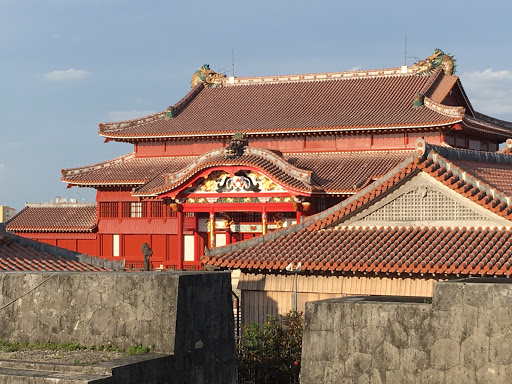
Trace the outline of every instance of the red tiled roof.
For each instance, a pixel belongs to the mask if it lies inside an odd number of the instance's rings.
[[[197,158],[196,156],[169,157],[135,157],[134,152],[111,160],[91,165],[76,168],[64,169],[61,172],[61,181],[76,185],[90,186],[109,185],[142,185],[158,175],[165,173],[174,172],[181,169]]]
[[[91,232],[96,228],[96,204],[83,203],[73,204],[68,203],[60,204],[29,204],[6,223],[6,227],[7,231],[24,232]]]
[[[431,75],[414,75],[410,69],[405,73],[398,69],[290,76],[283,80],[278,77],[258,78],[235,78],[232,84],[229,79],[224,80],[222,86],[193,90],[175,109],[178,114],[166,120],[164,111],[144,118],[124,122],[100,124],[99,133],[105,137],[127,141],[147,138],[217,135],[230,135],[236,132],[245,132],[249,135],[256,134],[314,131],[334,131],[358,129],[422,127],[446,125],[461,121],[462,116],[448,116],[425,106],[420,108],[412,108],[415,93],[429,87],[433,80]],[[439,76],[440,71],[436,71],[434,76]]]
[[[67,257],[53,255],[47,252],[37,250],[28,246],[24,246],[1,233],[0,234],[0,271],[105,271],[105,269],[100,267],[89,265]]]
[[[512,230],[508,228],[472,228],[428,227],[342,227],[320,231],[312,231],[304,230],[286,237],[259,244],[249,251],[239,251],[228,254],[214,264],[222,267],[272,270],[283,271],[288,264],[301,262],[301,269],[305,271],[355,272],[376,273],[443,274],[484,275],[512,275]]]
[[[202,156],[137,158],[131,154],[111,161],[74,169],[62,170],[62,181],[75,185],[94,186],[118,184],[133,185],[135,179],[142,183],[133,194],[144,196],[167,191],[176,185],[174,181],[171,186],[164,176],[183,172],[189,177],[199,170],[215,166],[245,165],[260,169],[286,186],[309,192],[311,190],[329,193],[352,194],[362,187],[383,175],[413,154],[412,150],[349,151],[343,152],[299,153],[286,153],[281,156],[267,150],[250,146],[246,148],[271,154],[267,157],[244,155],[241,159],[227,160],[217,149]],[[311,172],[311,180],[305,183],[298,178],[285,173],[281,167],[276,167],[276,162],[282,160],[287,162],[289,168],[298,168],[297,172]],[[209,155],[216,152],[215,156]]]
[[[262,237],[211,251],[202,259],[205,263],[232,268],[259,269],[282,269],[291,262],[295,264],[301,262],[305,270],[321,270],[364,272],[409,273],[484,274],[512,275],[512,229],[508,228],[445,228],[424,226],[419,228],[387,227],[332,228],[351,215],[367,206],[381,195],[419,172],[425,172],[456,192],[507,220],[512,221],[512,208],[509,204],[510,198],[509,189],[512,185],[512,156],[498,154],[431,146],[420,140],[417,144],[417,157],[400,165],[382,178],[341,203],[323,212],[311,217],[303,223]],[[384,256],[379,259],[379,251]],[[501,178],[496,176],[501,172]]]

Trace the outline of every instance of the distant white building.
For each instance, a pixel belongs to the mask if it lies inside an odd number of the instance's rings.
[[[8,220],[15,215],[17,211],[14,208],[2,205],[0,205],[0,222],[4,222]]]

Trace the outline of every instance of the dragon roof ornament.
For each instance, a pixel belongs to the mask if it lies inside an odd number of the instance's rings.
[[[438,67],[442,68],[446,75],[452,75],[455,73],[456,69],[455,59],[450,54],[446,54],[440,49],[436,47],[432,55],[428,56],[425,60],[420,60],[412,66],[414,70],[415,70],[416,74],[432,71]]]
[[[226,75],[211,70],[209,65],[205,64],[194,73],[191,80],[191,87],[193,88],[202,83],[206,86],[211,87],[209,86],[214,86],[222,84],[222,79],[226,78]]]
[[[233,136],[231,140],[230,144],[226,149],[226,159],[230,160],[235,159],[240,157],[244,154],[245,148],[248,144],[248,139],[246,133],[236,132]]]

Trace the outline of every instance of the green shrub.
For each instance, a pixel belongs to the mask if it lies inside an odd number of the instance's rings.
[[[251,381],[257,384],[270,383],[286,384],[298,382],[300,370],[302,340],[304,320],[302,313],[296,311],[292,311],[286,315],[275,317],[267,315],[267,322],[261,325],[254,323],[244,326],[238,350],[238,360],[239,382]]]

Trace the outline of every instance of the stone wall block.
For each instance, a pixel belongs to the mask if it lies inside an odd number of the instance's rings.
[[[489,304],[494,308],[512,308],[512,287],[508,284],[496,284],[493,288],[493,300]]]
[[[449,338],[453,339],[455,341],[460,342],[464,339],[463,334],[464,325],[465,320],[461,317],[461,309],[459,306],[459,312],[452,310],[447,311],[445,310],[434,311],[432,321],[432,332],[438,339]]]
[[[486,384],[490,383],[495,384],[510,384],[511,379],[512,375],[512,371],[510,366],[499,365],[488,363],[479,368],[476,373],[476,383],[481,384]]]
[[[351,354],[345,363],[345,376],[352,377],[358,377],[365,373],[369,372],[371,366],[372,360],[372,355],[368,354],[360,353],[356,352],[356,353]]]
[[[445,373],[442,371],[430,368],[420,372],[417,376],[416,384],[444,384],[445,382]]]
[[[417,374],[429,368],[430,366],[430,359],[428,355],[424,351],[416,349],[408,348],[404,348],[399,351],[400,353],[400,368],[409,373]]]
[[[339,361],[332,361],[332,363],[327,367],[325,369],[323,379],[318,383],[337,384],[343,378],[344,374],[344,363]]]
[[[461,283],[463,290],[463,299],[462,304],[469,305],[475,307],[486,308],[490,308],[494,305],[493,301],[494,291],[494,284],[481,283],[471,284],[465,283]]]
[[[434,289],[432,302],[432,306],[438,311],[447,310],[451,310],[457,305],[463,301],[463,289],[462,284],[453,284],[450,282],[439,282],[434,285]]]
[[[335,353],[335,357],[334,357],[336,361],[346,361],[350,355],[355,352],[363,352],[364,350],[361,344],[361,341],[356,335],[353,328],[343,328],[337,332],[333,332],[329,335],[334,345]]]
[[[352,337],[357,338],[358,346],[357,351],[365,353],[373,353],[383,343],[386,338],[387,332],[387,327],[368,327],[363,329]],[[347,331],[351,329],[348,327]]]
[[[431,350],[431,359],[433,368],[441,370],[447,370],[458,365],[459,364],[460,348],[460,344],[452,339],[447,338],[443,338],[436,341],[433,346]]]
[[[372,367],[381,371],[397,370],[399,367],[400,357],[400,353],[398,348],[389,343],[385,341],[377,348],[372,356]]]
[[[332,342],[334,334],[330,331],[315,330],[315,331],[306,332],[303,336],[303,345],[307,345],[309,347],[304,350],[304,357],[309,360],[316,361],[328,361],[335,355],[337,350],[337,346]],[[350,351],[350,347],[347,346],[346,349]],[[323,344],[328,343],[328,346]],[[344,346],[339,346],[342,348]],[[335,358],[338,359],[339,357]]]
[[[408,342],[409,336],[407,332],[406,328],[397,322],[393,322],[388,325],[385,329],[386,330],[385,335],[385,340],[392,345],[398,348],[405,348],[409,346]]]
[[[402,370],[388,370],[390,371],[386,371],[385,376],[386,384],[407,384],[414,383],[416,378],[412,375]]]
[[[501,335],[495,335],[490,338],[489,359],[491,363],[502,365],[507,365],[512,364],[512,339],[509,337],[504,337]]]
[[[445,381],[446,384],[455,384],[472,383],[476,383],[476,372],[472,369],[465,367],[461,365],[457,365],[457,366],[450,369],[445,372],[446,376]]]
[[[463,366],[471,369],[475,371],[485,364],[489,363],[489,337],[481,333],[475,332],[461,343],[460,357],[460,361]]]

